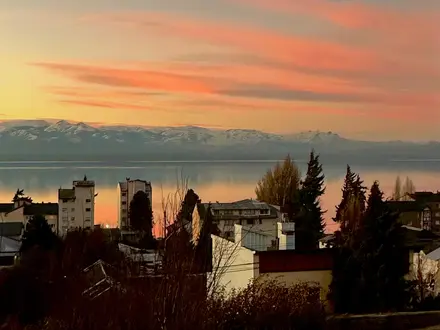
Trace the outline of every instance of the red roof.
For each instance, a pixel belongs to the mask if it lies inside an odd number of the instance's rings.
[[[321,270],[331,270],[333,265],[333,255],[331,249],[316,249],[318,250],[308,251],[284,250],[265,251],[257,252],[259,259],[259,272],[262,273],[285,272],[314,271]]]

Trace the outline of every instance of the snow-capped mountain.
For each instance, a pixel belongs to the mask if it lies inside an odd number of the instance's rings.
[[[312,148],[325,156],[330,153],[352,155],[379,155],[383,157],[421,157],[440,155],[439,143],[416,144],[398,141],[384,142],[373,142],[350,140],[331,132],[309,131],[285,135],[268,133],[256,130],[238,129],[219,130],[194,126],[174,127],[93,126],[82,122],[74,124],[64,120],[53,123],[42,120],[20,120],[0,122],[0,156],[4,158],[11,155],[23,157],[50,155],[110,155],[115,158],[119,155],[137,154],[149,159],[154,158],[178,159],[182,157],[192,158],[253,159],[279,158],[288,153],[305,156]]]

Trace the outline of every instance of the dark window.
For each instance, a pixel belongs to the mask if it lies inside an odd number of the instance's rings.
[[[128,203],[126,201],[122,201],[122,205],[126,205]]]
[[[90,212],[91,210],[91,208],[86,208],[85,210],[86,212]]]
[[[91,202],[91,199],[86,199],[86,202],[89,203]]]
[[[253,225],[254,224],[254,220],[252,219],[247,219],[247,224],[249,225]]]
[[[126,197],[127,194],[126,193],[122,193],[122,197]]]

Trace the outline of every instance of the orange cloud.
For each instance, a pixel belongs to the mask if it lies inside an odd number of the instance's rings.
[[[163,34],[169,37],[184,38],[194,41],[216,44],[231,49],[237,49],[261,55],[278,61],[303,67],[322,69],[335,69],[347,71],[362,71],[374,68],[382,68],[381,63],[373,52],[356,49],[347,45],[337,44],[323,40],[315,40],[268,30],[260,27],[220,22],[214,22],[158,12],[142,12],[142,13],[108,14],[89,16],[86,20],[99,21],[127,26],[131,25],[141,30]]]

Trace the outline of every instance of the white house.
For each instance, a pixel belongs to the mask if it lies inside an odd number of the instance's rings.
[[[21,224],[21,228],[25,228],[28,222],[33,216],[38,215],[44,216],[48,222],[48,223],[54,232],[57,232],[58,226],[58,203],[33,203],[30,199],[26,198],[21,198],[13,203],[4,203],[0,204],[0,219],[3,224]]]
[[[69,189],[60,188],[58,192],[59,205],[58,228],[58,235],[65,235],[68,230],[79,228],[88,229],[92,229],[94,226],[95,200],[96,195],[95,192],[95,182],[84,177],[85,180],[73,181],[73,187]]]
[[[126,181],[122,181],[118,183],[118,222],[119,228],[123,229],[130,228],[129,219],[128,215],[130,202],[132,201],[133,197],[137,192],[141,191],[145,192],[148,196],[150,201],[150,205],[152,205],[152,189],[151,182],[146,181],[138,179],[132,180],[128,177]]]

